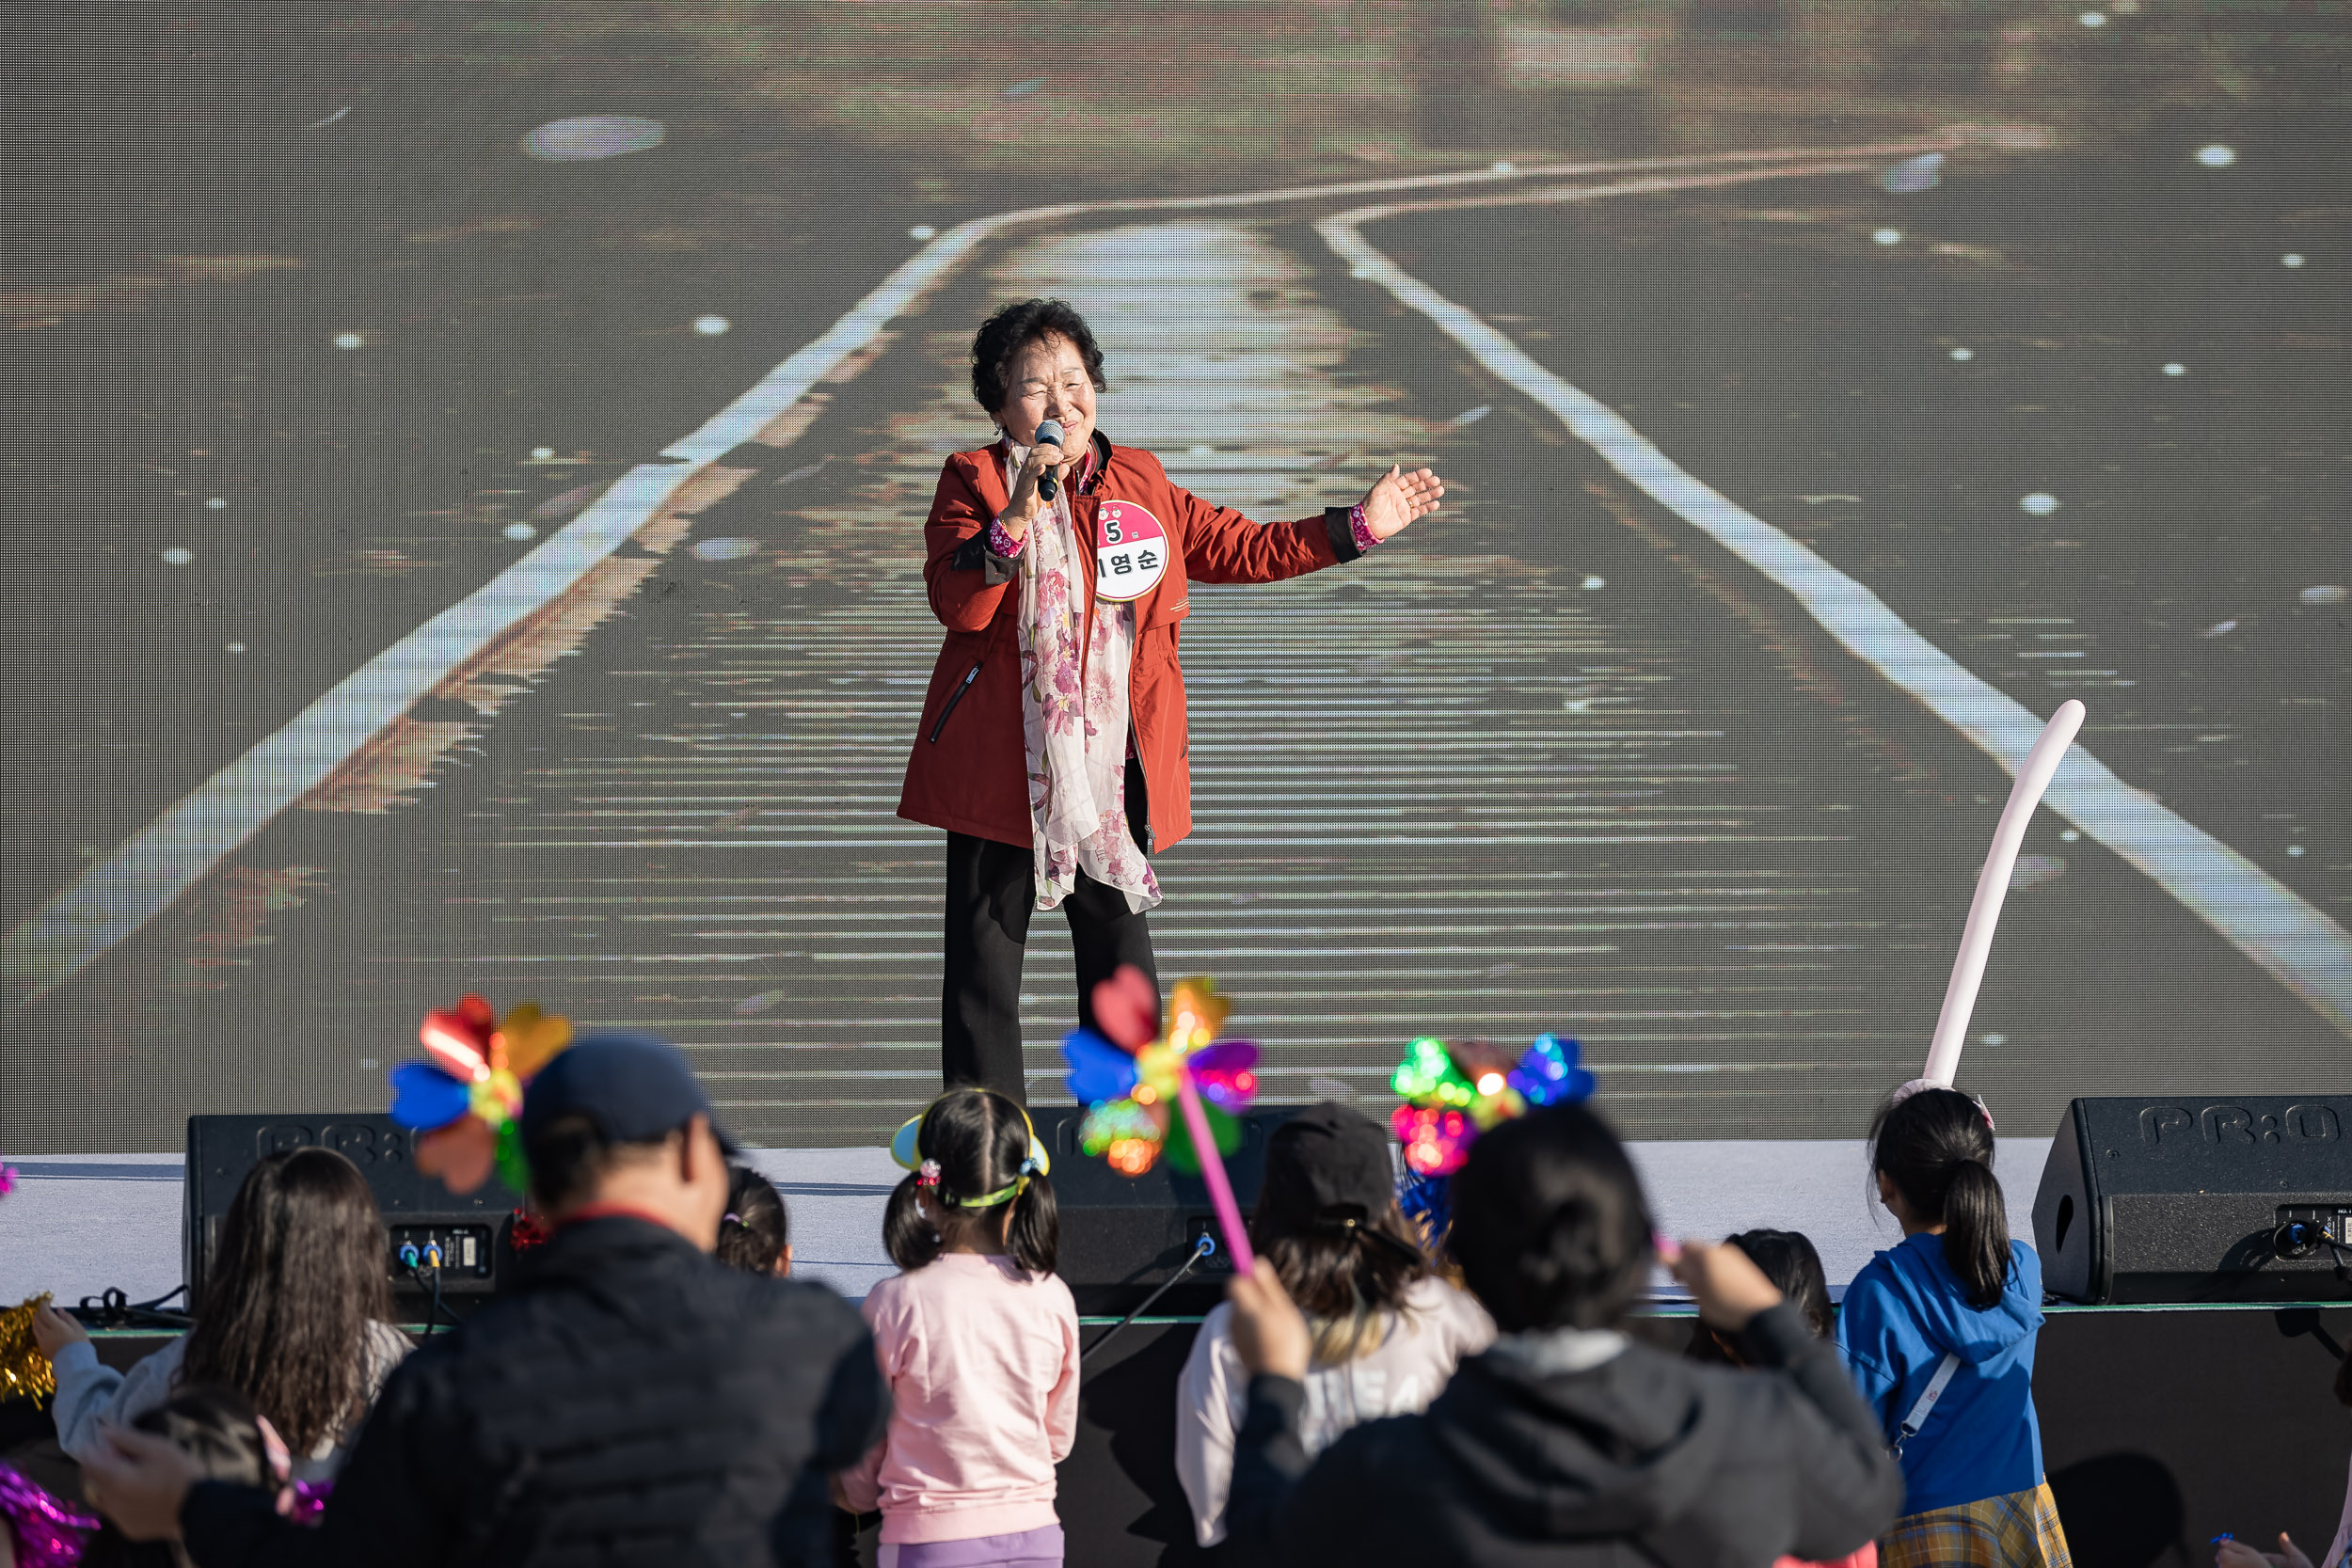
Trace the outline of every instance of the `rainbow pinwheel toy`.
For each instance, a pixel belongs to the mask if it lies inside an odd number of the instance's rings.
[[[1391,1121],[1409,1171],[1422,1178],[1449,1176],[1461,1165],[1478,1134],[1534,1107],[1584,1101],[1595,1091],[1595,1076],[1581,1066],[1579,1042],[1547,1032],[1513,1063],[1505,1050],[1482,1039],[1452,1043],[1428,1036],[1412,1039],[1391,1080],[1392,1089],[1406,1101],[1392,1113]]]
[[[1573,1039],[1547,1032],[1514,1062],[1505,1049],[1483,1040],[1450,1042],[1427,1036],[1411,1040],[1391,1080],[1391,1088],[1406,1101],[1392,1112],[1391,1126],[1400,1143],[1406,1172],[1398,1195],[1406,1215],[1420,1225],[1432,1245],[1439,1244],[1451,1227],[1450,1180],[1480,1133],[1536,1107],[1587,1100],[1596,1088],[1595,1075],[1580,1065],[1581,1046]]]
[[[1256,1097],[1259,1048],[1251,1041],[1216,1038],[1232,1006],[1208,977],[1189,977],[1174,983],[1162,1030],[1153,986],[1136,966],[1123,965],[1092,993],[1094,1014],[1104,1034],[1081,1028],[1065,1035],[1062,1051],[1071,1069],[1065,1080],[1075,1100],[1089,1107],[1078,1132],[1081,1148],[1130,1178],[1149,1171],[1165,1151],[1172,1167],[1204,1180],[1237,1267],[1246,1274],[1251,1267],[1250,1251],[1221,1157],[1241,1148],[1240,1116]]]
[[[527,1191],[528,1180],[516,1123],[525,1084],[571,1041],[571,1023],[529,1003],[516,1006],[501,1021],[485,998],[469,992],[453,1009],[429,1011],[419,1031],[429,1059],[402,1063],[390,1070],[392,1120],[415,1132],[416,1166],[422,1174],[438,1177],[452,1192],[463,1195],[481,1188],[494,1170],[516,1193]]]

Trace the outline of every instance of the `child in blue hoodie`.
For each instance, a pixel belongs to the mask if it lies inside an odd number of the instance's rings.
[[[1905,1474],[1905,1513],[1880,1544],[1883,1568],[2071,1568],[2070,1555],[2043,1471],[2039,1428],[2030,1392],[2035,1338],[2042,1323],[2040,1265],[2032,1248],[2008,1236],[2003,1194],[1991,1169],[1995,1150],[1990,1118],[1977,1101],[1947,1087],[1908,1084],[1881,1110],[1872,1126],[1872,1161],[1879,1196],[1905,1232],[1902,1244],[1876,1255],[1848,1287],[1836,1333],[1857,1386],[1876,1411]]]

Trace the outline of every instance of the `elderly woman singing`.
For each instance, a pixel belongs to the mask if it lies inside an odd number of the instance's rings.
[[[1432,471],[1391,468],[1360,500],[1300,521],[1261,525],[1178,487],[1150,451],[1115,445],[1095,427],[1096,394],[1106,389],[1101,351],[1080,313],[1063,301],[1033,299],[1001,308],[979,329],[972,348],[972,392],[999,429],[995,442],[946,459],[925,531],[929,603],[947,629],[914,743],[898,815],[946,831],[943,1076],[1026,1101],[1017,1002],[1031,911],[1064,909],[1075,948],[1080,1022],[1092,1028],[1092,988],[1126,962],[1155,977],[1146,912],[1162,897],[1149,857],[1190,832],[1189,740],[1178,643],[1191,583],[1267,583],[1354,560],[1437,507],[1444,490]]]

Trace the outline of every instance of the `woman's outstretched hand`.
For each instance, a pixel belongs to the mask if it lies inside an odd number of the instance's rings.
[[[1387,540],[1420,517],[1438,509],[1444,488],[1433,470],[1423,467],[1408,473],[1394,466],[1373,486],[1362,501],[1366,524],[1377,540]]]

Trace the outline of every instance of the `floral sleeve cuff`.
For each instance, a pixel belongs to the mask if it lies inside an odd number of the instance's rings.
[[[1014,538],[1005,528],[1000,520],[992,520],[987,533],[989,553],[1005,560],[1017,560],[1026,541]]]
[[[1365,518],[1364,507],[1360,503],[1353,506],[1332,506],[1325,508],[1324,520],[1329,544],[1337,562],[1344,563],[1358,559],[1380,543]]]

